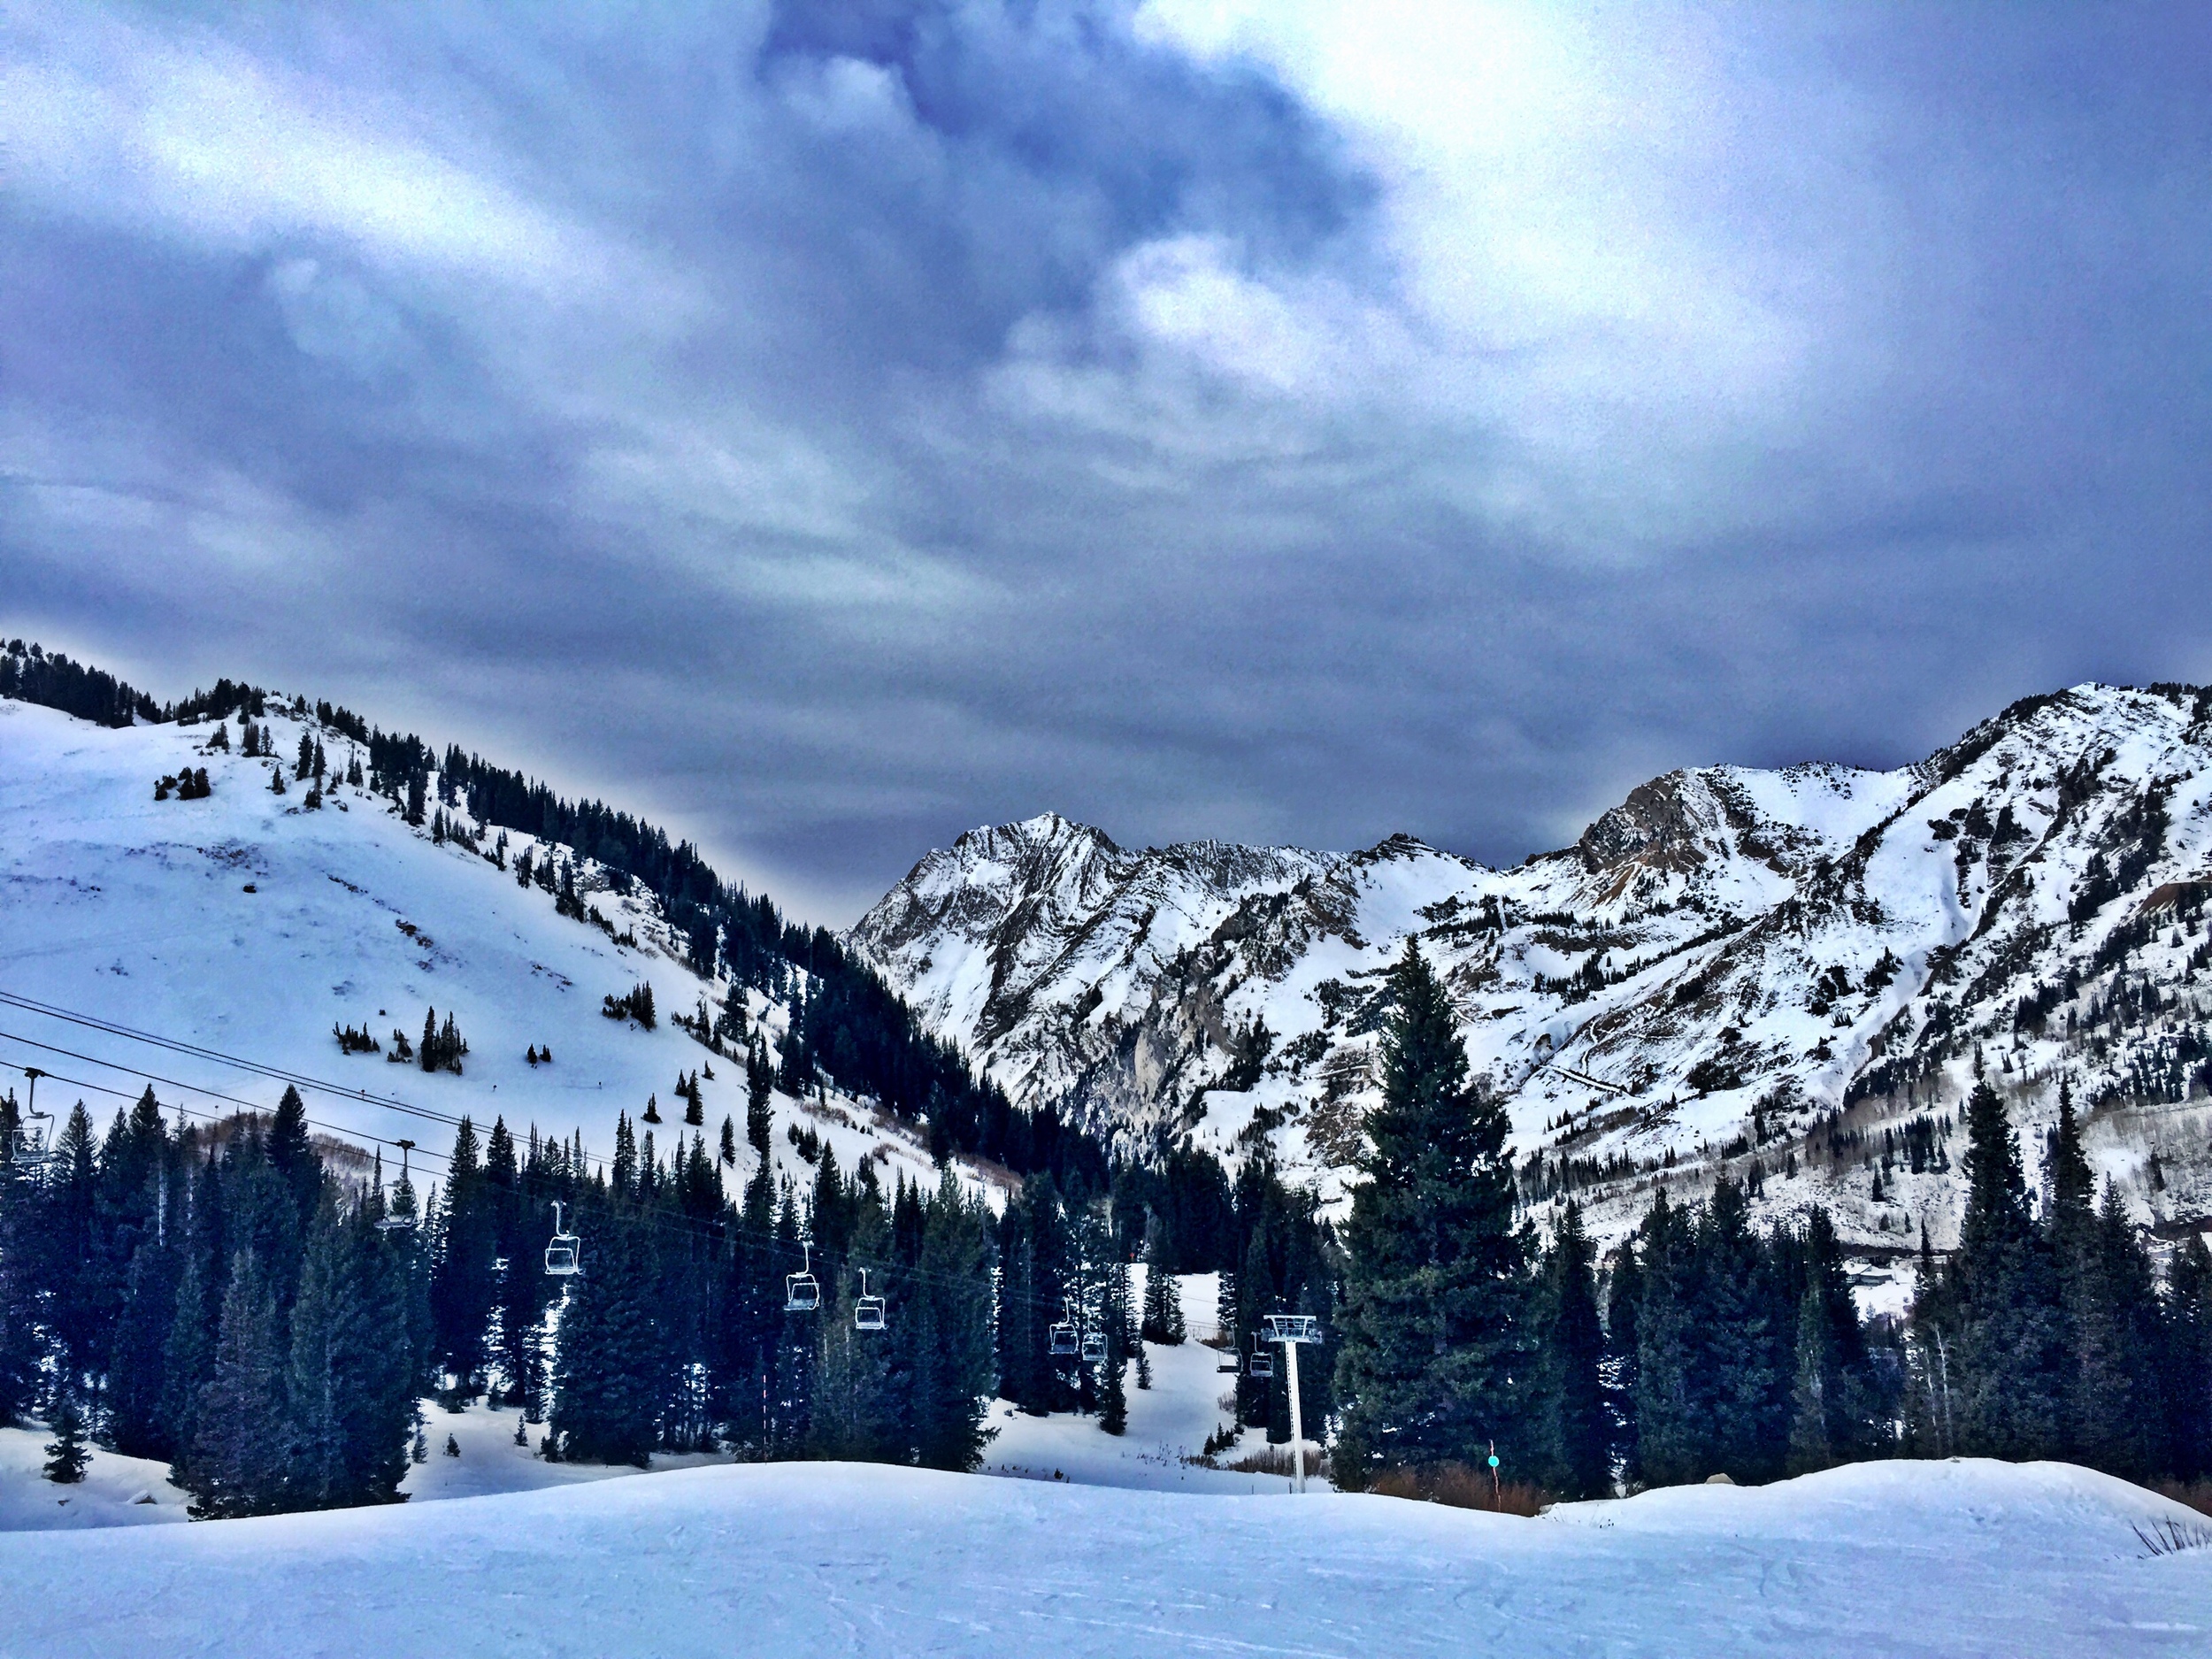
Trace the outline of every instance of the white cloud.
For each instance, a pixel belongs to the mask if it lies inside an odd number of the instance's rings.
[[[1822,356],[1828,241],[1768,259],[1738,227],[1721,226],[1758,112],[1718,71],[1714,44],[1661,11],[1608,13],[1601,23],[1569,10],[1390,0],[1355,8],[1281,0],[1148,0],[1134,19],[1139,36],[1225,70],[1264,69],[1334,127],[1382,192],[1372,232],[1380,269],[1228,271],[1166,242],[1101,286],[1098,315],[1153,351],[1166,348],[1285,396],[1365,406],[1379,398],[1463,458],[1436,475],[1448,495],[1484,517],[1566,549],[1601,556],[1653,547],[1758,507],[1742,498],[1755,457],[1798,440],[1797,411]],[[1824,119],[1818,98],[1804,97],[1800,119]],[[1809,298],[1801,273],[1809,257],[1816,276]]]
[[[0,151],[9,157],[10,186],[50,213],[168,234],[220,249],[257,250],[281,239],[332,239],[428,273],[501,282],[555,295],[638,280],[632,261],[588,228],[549,213],[491,173],[457,134],[418,131],[419,115],[369,89],[319,81],[259,59],[206,34],[136,27],[88,8],[33,9],[12,17],[0,67]]]

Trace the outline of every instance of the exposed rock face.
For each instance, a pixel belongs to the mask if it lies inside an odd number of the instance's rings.
[[[1447,975],[1477,1070],[1508,1099],[1534,1193],[1578,1190],[1606,1225],[1639,1210],[1666,1171],[1760,1179],[1770,1210],[1817,1192],[1867,1246],[1947,1237],[1957,1190],[1944,1119],[1980,1059],[2031,1130],[2048,1121],[2061,1078],[2092,1108],[2091,1147],[2144,1218],[2173,1228],[2212,1213],[2203,986],[2212,958],[2201,915],[2212,879],[2212,694],[2185,687],[2132,691],[2091,685],[2016,704],[1921,764],[1886,773],[1831,766],[1676,771],[1637,787],[1565,851],[1494,872],[1401,836],[1355,855],[1195,843],[1134,852],[1056,816],[973,833],[926,859],[856,927],[851,937],[945,1033],[968,1045],[1018,1099],[1055,1099],[1136,1149],[1184,1138],[1231,1153],[1259,1138],[1335,1191],[1372,1100],[1387,966],[1415,940]]]

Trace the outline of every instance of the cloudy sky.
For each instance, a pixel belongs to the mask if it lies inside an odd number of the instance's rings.
[[[1133,843],[1204,835],[1354,847],[1398,829],[1494,861],[1561,843],[1637,780],[1685,763],[1910,760],[2017,695],[2078,680],[2212,679],[2212,13],[2200,7],[1541,7],[1263,0],[258,9],[205,15],[12,0],[0,9],[0,626],[97,657],[165,696],[226,672],[328,695],[649,812],[817,918],[845,921],[927,849],[974,825],[1057,809]]]

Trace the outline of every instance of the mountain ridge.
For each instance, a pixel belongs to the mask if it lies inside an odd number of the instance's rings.
[[[1258,1144],[1340,1196],[1373,1090],[1381,974],[1410,938],[1435,958],[1456,1001],[1476,1071],[1508,1102],[1532,1202],[1576,1194],[1615,1228],[1661,1184],[1733,1172],[1776,1206],[1818,1194],[1863,1247],[1893,1252],[1927,1229],[1943,1241],[1957,1209],[1946,1121],[1979,1060],[2010,1095],[2033,1170],[2062,1080],[2085,1102],[2103,1165],[2145,1225],[2170,1228],[2212,1210],[2206,1140],[2203,902],[2212,874],[2212,690],[2088,683],[2018,700],[1917,763],[1886,771],[1816,762],[1785,768],[1682,767],[1638,785],[1567,846],[1497,870],[1400,834],[1350,854],[1197,841],[1136,850],[1055,813],[972,832],[926,856],[845,935],[940,1036],[961,1045],[1020,1103],[1056,1101],[1071,1119],[1133,1151],[1187,1140],[1230,1155]]]

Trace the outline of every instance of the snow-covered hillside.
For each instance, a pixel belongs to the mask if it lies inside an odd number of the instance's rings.
[[[238,1655],[1052,1655],[1057,1659],[1148,1654],[1745,1655],[2162,1655],[2201,1653],[2212,1637],[2212,1548],[2154,1555],[2144,1538],[2205,1538],[2201,1517],[2109,1478],[2057,1464],[1866,1463],[1754,1490],[1698,1486],[1558,1509],[1533,1521],[1377,1497],[1197,1497],[999,1480],[880,1466],[787,1463],[680,1471],[514,1495],[193,1525],[0,1536],[0,1655],[58,1658],[190,1652]]]
[[[637,1118],[656,1100],[664,1155],[685,1129],[678,1078],[698,1072],[710,1150],[726,1116],[745,1122],[742,1058],[718,1058],[673,1021],[707,999],[718,1009],[732,987],[697,978],[649,898],[591,861],[518,834],[484,833],[480,852],[408,825],[382,798],[339,784],[311,810],[303,781],[273,794],[270,762],[225,750],[207,749],[211,726],[142,725],[112,730],[19,702],[0,700],[0,1066],[45,1070],[35,1101],[58,1121],[81,1098],[101,1127],[151,1080],[163,1104],[209,1118],[273,1106],[285,1072],[301,1075],[310,1118],[340,1138],[368,1145],[412,1139],[418,1179],[438,1179],[458,1116],[564,1138],[580,1131],[591,1155],[610,1152],[618,1111]],[[887,1186],[895,1173],[935,1181],[926,1149],[887,1115],[834,1092],[817,1102],[777,1095],[773,1154],[808,1179],[786,1131],[796,1125],[826,1140],[847,1171],[873,1157]],[[469,1047],[459,1074],[391,1062],[395,1031],[415,1042],[429,1010],[454,1020]],[[524,854],[573,864],[587,920],[557,914],[555,894],[516,879]],[[346,741],[271,703],[266,725],[278,756],[292,757],[303,731],[318,737],[342,774]],[[603,998],[649,983],[662,1018],[656,1030],[603,1016]],[[189,767],[207,772],[209,797],[157,799],[157,781]],[[776,1037],[787,1011],[749,992],[749,1019]],[[334,1033],[342,1026],[369,1031],[383,1051],[346,1055]],[[755,1156],[741,1139],[732,1192],[751,1173]]]
[[[1263,1135],[1287,1165],[1339,1191],[1375,1089],[1384,975],[1413,936],[1448,974],[1475,1066],[1506,1099],[1538,1192],[1577,1191],[1610,1230],[1640,1211],[1657,1179],[1702,1178],[1721,1165],[1762,1187],[1770,1210],[1816,1193],[1861,1249],[1878,1254],[1953,1233],[1957,1196],[1950,1110],[1969,1082],[1977,1051],[2030,1132],[2050,1121],[2061,1079],[2090,1107],[2089,1151],[2146,1220],[2174,1232],[2212,1215],[2202,983],[2212,955],[2200,910],[2212,878],[2212,692],[2085,686],[2015,705],[1922,764],[1887,773],[1817,764],[1773,772],[1724,766],[1671,773],[1638,787],[1566,849],[1494,871],[1400,836],[1354,855],[1198,843],[1133,852],[1057,816],[973,833],[922,860],[849,936],[941,1033],[972,1047],[1018,1101],[1065,1100],[1077,1118],[1138,1146],[1183,1137],[1226,1153]]]

